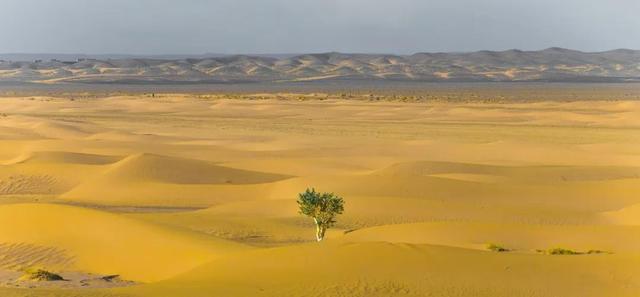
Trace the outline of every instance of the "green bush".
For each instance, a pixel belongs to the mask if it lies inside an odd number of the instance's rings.
[[[318,242],[323,240],[327,229],[334,226],[336,216],[343,213],[344,209],[344,202],[343,198],[332,193],[323,193],[317,192],[312,188],[300,193],[297,202],[299,206],[299,213],[312,218],[316,225],[316,238]]]

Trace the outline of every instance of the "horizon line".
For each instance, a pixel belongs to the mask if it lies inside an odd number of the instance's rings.
[[[640,51],[640,49],[624,48],[616,48],[607,50],[591,51],[587,51],[570,48],[554,46],[535,50],[529,50],[514,48],[499,50],[490,50],[486,49],[466,51],[417,51],[405,54],[388,52],[357,52],[329,50],[327,51],[301,52],[288,52],[254,53],[229,53],[215,52],[193,53],[163,53],[159,54],[131,53],[93,53],[71,52],[0,52],[0,55],[66,55],[99,56],[123,56],[146,57],[175,56],[204,56],[208,55],[231,56],[275,56],[280,55],[284,56],[288,55],[292,56],[301,55],[328,54],[336,53],[337,54],[351,54],[374,55],[384,55],[407,56],[426,53],[431,54],[458,54],[482,52],[507,52],[511,51],[530,52],[538,52],[548,50],[564,50],[585,53],[603,53],[615,51]]]

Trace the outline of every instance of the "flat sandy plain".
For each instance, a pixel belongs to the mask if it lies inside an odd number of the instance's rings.
[[[65,95],[9,96],[0,99],[0,296],[488,296],[577,296],[640,297],[640,106],[638,86],[619,88],[597,85],[578,90],[537,87],[524,90],[481,91],[480,95],[452,90],[432,96],[415,91],[409,95],[371,94],[285,94],[123,94],[116,96]],[[297,214],[295,195],[308,187],[340,194],[346,201],[346,209],[323,243],[315,243],[312,221]],[[59,282],[18,281],[22,270],[35,267],[57,272],[69,280]],[[543,251],[559,247],[582,253],[577,255],[551,255]],[[489,243],[506,247],[507,253],[487,250]],[[116,280],[104,280],[107,275],[120,275]],[[528,100],[515,100],[520,92]]]

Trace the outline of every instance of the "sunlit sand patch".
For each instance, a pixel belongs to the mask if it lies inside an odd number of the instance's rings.
[[[630,206],[622,208],[622,209],[605,212],[604,211],[602,215],[609,221],[616,224],[626,225],[630,225],[639,226],[640,224],[640,204],[635,204]]]

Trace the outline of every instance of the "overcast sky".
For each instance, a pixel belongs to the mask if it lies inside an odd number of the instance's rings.
[[[355,0],[82,0],[1,0],[0,5],[0,53],[76,53],[99,54],[111,53],[144,54],[253,53],[299,53],[331,51],[404,54],[417,52],[521,49],[532,50],[556,46],[588,51],[597,51],[621,48],[640,49],[640,1],[634,0]]]

